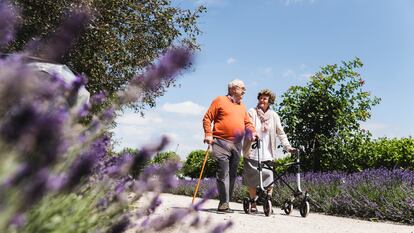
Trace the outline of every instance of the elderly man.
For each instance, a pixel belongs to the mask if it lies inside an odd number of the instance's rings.
[[[237,168],[241,156],[242,144],[242,139],[246,131],[248,136],[253,138],[257,138],[257,134],[244,105],[241,101],[245,92],[245,87],[243,81],[237,79],[232,81],[228,85],[228,94],[225,96],[220,96],[214,99],[203,118],[203,124],[205,135],[204,142],[212,146],[212,154],[214,159],[218,162],[217,179],[217,185],[220,202],[218,208],[218,212],[231,212],[229,204],[233,191],[235,180],[237,176]],[[211,126],[214,121],[213,130]]]

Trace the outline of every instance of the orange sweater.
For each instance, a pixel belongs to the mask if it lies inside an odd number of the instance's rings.
[[[208,110],[204,116],[203,120],[203,124],[205,136],[211,136],[222,139],[233,141],[238,137],[243,137],[246,128],[252,131],[250,132],[255,132],[255,129],[246,110],[245,104],[238,104],[234,103],[226,96],[220,96],[214,99]],[[213,121],[214,123],[213,130],[211,130],[211,125]]]

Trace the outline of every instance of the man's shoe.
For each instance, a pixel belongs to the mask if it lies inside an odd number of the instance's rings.
[[[220,203],[218,207],[218,212],[221,213],[234,213],[234,211],[229,208],[229,203]]]

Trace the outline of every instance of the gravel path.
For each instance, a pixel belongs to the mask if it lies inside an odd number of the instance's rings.
[[[240,233],[245,232],[262,233],[260,232],[268,233],[272,232],[295,233],[301,232],[306,233],[414,233],[414,226],[403,225],[387,222],[372,222],[354,219],[324,215],[311,212],[305,219],[301,217],[298,210],[294,209],[291,215],[285,215],[283,211],[275,207],[273,209],[274,213],[267,218],[263,213],[262,206],[259,206],[259,213],[255,215],[248,215],[244,213],[242,204],[238,203],[230,203],[231,208],[234,210],[234,213],[220,214],[216,212],[217,204],[217,200],[209,200],[204,204],[203,208],[199,213],[204,218],[209,218],[212,223],[223,223],[230,220],[235,224],[226,232],[231,233]],[[166,194],[161,194],[162,203],[155,214],[164,213],[174,209],[185,208],[189,207],[192,199],[191,197]],[[170,229],[166,232],[185,232],[179,226],[173,229]],[[205,228],[203,231],[207,232],[212,229]]]

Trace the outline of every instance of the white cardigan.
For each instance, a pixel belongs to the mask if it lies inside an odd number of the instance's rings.
[[[271,111],[272,116],[269,120],[269,132],[271,147],[271,154],[275,159],[277,147],[276,146],[276,136],[278,137],[281,143],[285,149],[287,149],[291,146],[281,124],[281,121],[279,115],[275,112],[270,109],[267,111]],[[252,141],[246,137],[244,138],[243,147],[243,155],[246,159],[250,157]],[[258,116],[255,108],[250,108],[252,109],[249,109],[248,113],[254,125],[255,125],[256,121],[260,121],[260,118]],[[256,159],[254,158],[250,158],[251,159]],[[261,129],[257,129],[255,130],[259,130]]]

